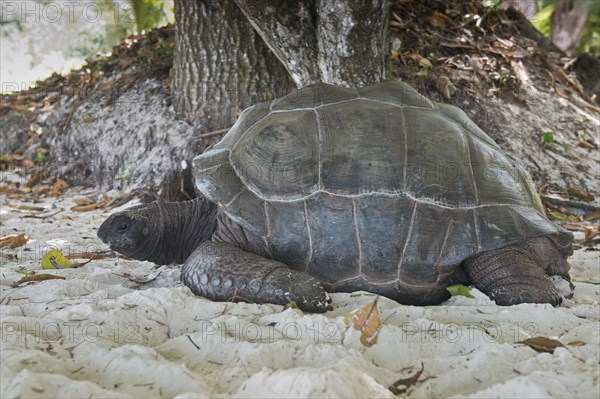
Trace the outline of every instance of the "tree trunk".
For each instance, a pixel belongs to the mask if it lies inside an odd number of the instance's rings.
[[[572,55],[573,50],[578,46],[582,36],[587,16],[587,6],[584,1],[578,0],[570,10],[570,0],[558,0],[553,15],[552,39],[553,43],[568,55]]]
[[[201,124],[201,130],[206,132],[231,126],[241,111],[256,102],[265,101],[284,94],[295,88],[281,62],[276,58],[258,35],[232,0],[215,1],[211,0],[175,0],[176,34],[173,85],[173,98],[175,109],[179,112]]]
[[[276,0],[237,0],[235,1],[269,47],[283,64],[298,87],[318,82],[349,86],[362,86],[389,79],[389,0],[377,0],[366,2],[362,0],[346,0],[342,1],[322,0],[281,1]]]

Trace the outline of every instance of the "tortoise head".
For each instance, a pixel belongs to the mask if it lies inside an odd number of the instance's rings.
[[[99,227],[97,235],[104,243],[108,244],[111,249],[121,254],[134,259],[142,260],[146,260],[152,257],[157,242],[161,234],[160,225],[160,212],[157,203],[151,203],[133,207],[121,212],[112,215]]]

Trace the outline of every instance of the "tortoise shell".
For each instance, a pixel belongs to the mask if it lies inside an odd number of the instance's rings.
[[[335,288],[361,281],[371,285],[398,282],[414,285],[425,285],[450,276],[463,260],[478,252],[499,248],[531,237],[552,236],[562,245],[569,246],[571,235],[545,218],[542,205],[529,175],[503,152],[464,112],[454,106],[432,102],[401,82],[385,82],[368,87],[354,89],[318,84],[303,88],[270,103],[261,103],[244,111],[235,124],[219,143],[193,160],[197,188],[210,200],[218,204],[227,216],[267,244],[270,257],[317,276]]]

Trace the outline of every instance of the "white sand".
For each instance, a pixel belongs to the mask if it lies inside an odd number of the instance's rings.
[[[87,194],[71,192],[60,199],[51,198],[36,206],[49,207],[48,214],[65,207],[65,211],[45,219],[22,217],[26,214],[11,207],[1,206],[2,225],[0,235],[25,233],[33,239],[24,247],[3,252],[18,254],[19,260],[1,260],[1,397],[58,397],[63,398],[110,397],[395,397],[386,387],[400,378],[411,377],[424,363],[424,373],[404,396],[413,398],[470,397],[600,398],[600,312],[599,308],[600,252],[578,250],[571,261],[577,286],[574,298],[561,308],[531,304],[500,308],[477,290],[472,290],[476,298],[454,297],[440,306],[422,307],[404,306],[382,297],[378,305],[383,325],[377,344],[367,349],[360,344],[358,331],[345,332],[343,316],[375,299],[368,293],[332,294],[334,310],[323,315],[312,315],[274,305],[215,303],[195,296],[179,283],[179,267],[110,258],[95,260],[80,269],[49,270],[66,280],[50,280],[11,288],[11,284],[22,277],[17,268],[40,272],[39,260],[48,246],[58,246],[64,254],[107,249],[96,237],[96,229],[108,215],[100,211],[81,213],[70,211],[74,198]],[[516,342],[536,335],[554,338],[565,344],[582,340],[586,345],[557,348],[553,354],[539,352]],[[12,204],[33,204],[2,198]],[[66,214],[73,220],[61,219]]]

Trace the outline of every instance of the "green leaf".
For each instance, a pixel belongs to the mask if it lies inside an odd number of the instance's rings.
[[[552,212],[548,212],[547,215],[548,216],[554,219],[565,221],[567,221],[567,215],[562,213],[556,212],[550,211]]]
[[[59,250],[53,249],[43,256],[41,260],[41,265],[42,269],[59,269],[68,268],[72,266],[71,262],[62,254]]]
[[[554,142],[553,133],[551,132],[547,132],[543,133],[543,143],[547,145],[552,143]]]
[[[455,285],[451,285],[446,288],[450,293],[453,296],[464,296],[468,298],[474,298],[474,296],[470,293],[471,289],[470,287],[464,285],[458,284],[453,284]]]

